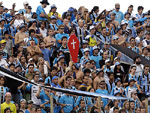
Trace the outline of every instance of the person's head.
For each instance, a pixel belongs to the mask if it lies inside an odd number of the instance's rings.
[[[130,5],[128,8],[128,12],[132,13],[133,9],[133,5]]]
[[[54,30],[52,29],[48,29],[48,34],[49,36],[53,36],[54,34]]]
[[[113,109],[113,113],[119,113],[119,108],[118,107],[114,107]]]
[[[42,109],[40,107],[36,107],[35,112],[36,113],[42,113]]]
[[[121,109],[120,108],[119,113],[127,113],[126,110],[127,109]]]
[[[144,73],[147,74],[149,73],[150,69],[149,65],[145,65],[144,68]]]
[[[94,56],[98,55],[99,49],[97,46],[94,46],[93,49],[93,55],[96,55]]]
[[[107,74],[109,75],[108,76],[110,80],[114,80],[114,74],[115,73],[111,72]]]
[[[24,5],[24,9],[27,9],[29,5],[30,4],[26,1],[22,4]]]
[[[9,37],[9,32],[7,31],[4,32],[4,37],[8,39]]]
[[[33,102],[34,101],[30,100],[27,102],[28,109],[32,109],[33,107]]]
[[[9,67],[10,71],[14,72],[15,70],[15,65],[16,64],[13,63],[9,64]]]
[[[60,25],[58,28],[59,32],[62,33],[64,32],[64,25]]]
[[[138,107],[136,108],[135,109],[135,113],[141,113],[141,109]]]
[[[127,20],[131,19],[130,18],[130,13],[125,13],[124,18]]]
[[[84,51],[84,55],[87,56],[89,55],[89,48],[86,48],[82,51]]]
[[[145,39],[150,40],[150,32],[146,32],[145,37]]]
[[[95,66],[96,62],[94,60],[90,60],[89,62],[90,64],[90,68],[92,68],[92,70]]]
[[[111,20],[115,20],[115,18],[116,14],[112,12],[110,15]]]
[[[82,98],[82,100],[80,100],[80,106],[81,108],[85,108],[85,102]]]
[[[136,43],[135,44],[135,39],[136,38],[132,37],[130,39],[130,44],[135,45]]]
[[[79,27],[81,27],[81,29],[84,25],[84,21],[81,19],[79,19],[78,22]]]
[[[65,36],[63,36],[61,40],[62,42],[62,44],[66,45],[67,43],[67,37]]]
[[[83,78],[84,85],[85,83],[87,85],[89,81],[89,76],[88,75],[84,75]]]
[[[55,66],[54,65],[51,69],[51,76],[56,76],[57,74],[58,68]]]
[[[31,47],[34,47],[35,46],[35,42],[32,38],[29,42],[30,42]]]
[[[146,108],[145,107],[141,107],[141,113],[146,113]]]
[[[51,7],[50,12],[51,12],[55,13],[57,9],[56,5],[54,3]]]
[[[144,7],[142,6],[138,6],[138,10],[137,8],[139,14],[143,14],[142,13],[144,9]]]
[[[129,107],[129,101],[125,101],[123,105],[123,108],[127,110],[129,110],[130,105]]]
[[[103,54],[103,59],[106,59],[104,60],[108,59],[108,51],[104,51]]]
[[[130,101],[129,106],[130,104],[130,109],[132,109],[132,111],[135,107],[135,102],[134,101]]]
[[[120,87],[121,85],[121,80],[122,79],[118,78],[115,80],[116,86]]]
[[[21,25],[19,29],[21,32],[25,32],[25,25]]]
[[[47,0],[43,0],[39,3],[41,3],[43,8],[44,8],[48,7],[46,6],[49,5],[48,1]]]
[[[35,73],[33,77],[35,83],[38,83],[39,79],[39,73]]]
[[[0,76],[0,86],[3,86],[5,82],[5,77],[4,76]]]
[[[41,29],[44,29],[46,27],[46,23],[47,22],[43,21],[40,23]]]
[[[102,35],[106,36],[107,30],[106,32],[106,27],[103,27],[101,31]]]
[[[115,5],[115,10],[118,12],[120,9],[120,5],[121,4],[117,3]]]
[[[133,74],[135,74],[136,70],[136,66],[134,65],[133,64],[130,68],[129,72]]]
[[[29,32],[29,36],[33,37],[35,34],[35,30],[34,29],[30,29]]]
[[[27,8],[27,13],[31,13],[32,8],[33,7],[29,6]]]
[[[69,21],[69,20],[65,18],[63,21],[63,22],[65,26],[68,25]]]
[[[8,107],[4,109],[4,113],[11,113],[11,109]]]
[[[11,101],[12,97],[11,93],[9,92],[8,91],[5,95],[5,101],[8,103]]]
[[[99,71],[98,69],[97,76],[101,77],[104,77],[104,72],[101,68]]]
[[[22,110],[18,110],[17,113],[24,113],[24,111]]]
[[[53,76],[52,81],[54,84],[58,84],[58,76]]]
[[[94,35],[96,30],[95,27],[96,26],[90,26],[90,34],[93,35]]]
[[[29,64],[28,67],[28,71],[29,73],[33,73],[34,71],[34,64]]]
[[[26,101],[25,99],[21,99],[20,102],[20,108],[24,110],[26,107],[27,102]]]
[[[118,107],[119,101],[120,100],[114,100],[113,103],[115,107]]]
[[[131,94],[131,98],[136,99],[137,97],[137,91],[132,91]]]
[[[92,10],[93,12],[98,13],[99,11],[99,7],[98,6],[94,6]]]
[[[90,76],[91,70],[89,69],[85,69],[84,72],[84,76]]]
[[[148,49],[149,48],[146,47],[142,48],[142,53],[143,55],[147,55],[148,53]]]
[[[141,63],[141,58],[138,56],[134,58],[134,63],[138,65],[142,64]]]
[[[66,81],[66,85],[70,86],[72,78],[71,76],[67,76],[65,79]]]
[[[44,41],[42,41],[39,43],[40,47],[41,48],[45,48],[45,44]]]

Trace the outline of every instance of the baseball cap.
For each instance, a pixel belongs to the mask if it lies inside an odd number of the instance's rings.
[[[114,60],[120,59],[119,58],[119,57],[115,57]]]
[[[3,44],[7,42],[5,40],[1,40],[0,43]]]
[[[92,27],[91,25],[89,30],[95,29],[95,26],[92,25]]]
[[[44,82],[43,78],[39,78],[39,82]]]
[[[94,45],[93,50],[98,49],[99,49],[96,45],[95,47]]]
[[[116,62],[115,65],[115,66],[120,65],[120,62]]]
[[[51,7],[51,9],[56,8],[57,8],[55,4],[54,3]]]
[[[20,102],[20,103],[24,101],[25,102],[27,101],[25,99],[21,99]]]
[[[132,79],[129,79],[129,83],[133,81],[135,82],[136,80],[134,78],[130,78]]]
[[[33,102],[34,101],[30,100],[26,103],[31,104],[33,104]]]
[[[105,64],[111,61],[109,60],[111,59],[107,59],[106,61],[105,59]]]
[[[115,81],[116,84],[118,81],[121,81],[120,77],[119,79],[118,77]]]
[[[84,51],[85,52],[89,51],[89,48],[85,48]]]
[[[23,3],[24,5],[29,4],[28,1],[26,1]]]

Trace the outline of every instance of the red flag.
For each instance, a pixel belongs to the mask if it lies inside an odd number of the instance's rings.
[[[68,42],[68,46],[72,59],[72,60],[75,64],[77,61],[79,49],[79,41],[77,37],[75,36],[77,35],[71,35]]]

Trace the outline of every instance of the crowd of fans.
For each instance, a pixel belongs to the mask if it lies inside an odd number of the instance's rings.
[[[24,8],[18,11],[15,10],[15,3],[13,4],[11,9],[5,8],[8,6],[3,6],[2,1],[0,4],[0,66],[20,75],[35,83],[47,86],[98,93],[115,96],[119,96],[129,98],[126,100],[112,100],[105,98],[101,98],[101,113],[146,113],[146,97],[150,92],[150,88],[149,84],[150,80],[150,69],[149,65],[143,65],[139,56],[135,57],[134,62],[130,63],[128,58],[119,51],[114,51],[109,44],[119,45],[130,49],[149,60],[150,58],[150,11],[143,13],[144,7],[140,5],[137,10],[137,14],[133,14],[134,5],[130,5],[125,13],[120,11],[120,6],[117,2],[114,9],[110,11],[104,10],[99,13],[99,6],[94,6],[92,10],[90,11],[82,5],[78,10],[72,7],[71,7],[65,12],[62,15],[57,12],[57,6],[49,4],[47,0],[42,0],[34,13],[28,1],[23,3]],[[73,95],[42,88],[42,87],[31,84],[23,83],[19,87],[9,88],[4,84],[7,83],[7,79],[1,75],[0,77],[1,113],[50,113],[50,98],[53,94],[53,101],[54,113],[98,113],[98,99],[93,97],[88,97]],[[72,34],[75,34],[79,40],[80,46],[77,63],[73,63],[67,44],[69,39]],[[130,69],[125,69],[123,62],[131,64]],[[47,15],[44,9],[48,6],[51,9]],[[14,83],[8,83],[13,85]]]

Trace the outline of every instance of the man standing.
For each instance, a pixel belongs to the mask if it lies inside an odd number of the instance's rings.
[[[120,4],[118,3],[116,3],[115,6],[115,10],[112,12],[116,14],[116,16],[115,20],[120,24],[123,19],[123,14],[120,10],[119,12],[120,8]]]
[[[46,0],[42,0],[40,3],[43,5],[38,6],[36,11],[37,17],[38,20],[41,21],[46,21],[48,17],[48,16],[45,11],[44,8],[48,7],[46,6],[49,5],[48,1]]]

